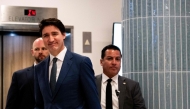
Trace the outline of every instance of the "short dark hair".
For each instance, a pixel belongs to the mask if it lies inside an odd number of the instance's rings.
[[[39,29],[40,35],[42,35],[42,31],[46,26],[50,26],[51,25],[56,27],[62,32],[60,33],[65,33],[65,26],[64,25],[59,19],[55,18],[47,18],[49,19],[44,19],[39,23],[39,27],[40,31]]]
[[[119,48],[119,47],[116,46],[112,44],[106,46],[102,49],[101,54],[101,58],[102,60],[105,56],[105,51],[109,49],[116,50],[118,50],[120,52],[121,58],[122,56],[121,52]]]

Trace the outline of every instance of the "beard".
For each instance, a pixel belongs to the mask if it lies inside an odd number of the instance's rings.
[[[35,56],[35,60],[38,64],[39,63],[45,59],[46,57],[44,55],[40,55],[36,57]]]

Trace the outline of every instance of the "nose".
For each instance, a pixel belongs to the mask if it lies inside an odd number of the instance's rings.
[[[116,65],[114,64],[116,64],[116,60],[114,58],[112,61],[112,64]]]
[[[42,53],[43,50],[41,49],[40,48],[39,53]]]
[[[51,35],[50,34],[49,41],[51,42],[55,41],[54,40],[53,36]]]

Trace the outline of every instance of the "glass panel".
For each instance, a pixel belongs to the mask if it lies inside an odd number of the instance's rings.
[[[183,107],[184,109],[188,109],[187,104],[189,104],[187,101],[187,96],[189,92],[188,93],[187,79],[187,73],[186,72],[182,72],[182,78],[183,82],[182,80],[183,84],[182,82],[183,88],[182,87],[183,91],[182,94],[183,92]]]
[[[171,18],[170,19],[170,37],[171,51],[171,69],[172,71],[176,71],[176,54],[175,47],[176,49],[175,44],[175,32],[176,34],[175,29],[175,18],[173,17]]]
[[[163,65],[164,61],[164,42],[163,29],[163,17],[159,17],[159,55],[158,53],[159,57],[159,60],[158,58],[159,62],[159,71],[164,71],[164,63]]]
[[[165,100],[166,95],[165,94],[165,83],[164,76],[164,72],[159,72],[159,80],[160,92],[159,90],[160,94],[160,109],[166,109],[165,106],[166,101]]]
[[[157,16],[158,12],[157,7],[157,0],[153,0],[153,8],[152,13],[153,11],[153,16]],[[140,1],[142,0],[138,0]]]
[[[188,84],[188,100],[187,98],[188,102],[187,106],[188,104],[187,108],[188,107],[190,106],[189,101],[190,103],[190,78],[189,80],[190,76],[190,72],[188,72],[188,80],[187,78]]]
[[[189,1],[187,0],[180,0],[181,2],[181,16],[185,16],[185,1]]]
[[[143,1],[142,4],[142,17],[146,17],[147,16],[146,13],[146,7],[147,9],[146,1]]]
[[[169,27],[170,29],[169,24],[169,17],[164,17],[164,40],[165,48],[164,52],[165,56],[164,59],[165,57],[165,71],[170,71],[170,57],[171,59],[170,52],[171,52],[170,49],[170,44],[169,46],[170,41],[169,43],[170,36],[169,33],[170,35],[169,31]]]
[[[130,23],[128,19],[127,24],[127,34],[126,32],[127,36],[126,40],[128,40],[125,42],[129,42],[125,44],[128,45],[126,47],[127,49],[125,53],[127,56],[128,57],[124,58],[122,59],[127,59],[126,65],[129,65],[125,68],[129,68],[125,70],[129,72],[131,72],[131,53],[130,49],[131,51],[130,46],[131,48],[130,39]],[[124,48],[124,47],[123,46],[123,48]]]
[[[181,77],[181,72],[177,72],[177,109],[180,109],[182,106],[182,95],[183,97],[182,92],[182,90],[183,86],[182,88]]]
[[[189,44],[190,40],[190,18],[187,17],[186,20],[187,18],[187,23],[186,21],[187,27],[187,43],[188,41],[187,46],[187,64],[188,66],[187,65],[188,69],[186,70],[190,71],[190,65],[189,67],[190,63],[190,42]],[[190,85],[189,84],[189,86],[190,86]]]
[[[133,0],[130,0],[129,5],[129,18],[134,18],[134,4]]]
[[[190,16],[190,0],[186,0],[186,16]]]
[[[151,0],[147,0],[147,12],[148,16],[152,16],[152,11]]]
[[[146,72],[147,70],[147,29],[146,22],[146,18],[143,18],[143,55],[142,53],[143,57],[143,72]]]
[[[143,73],[143,75],[144,87],[143,86],[144,90],[144,99],[147,101],[149,101],[148,94],[149,96],[148,90],[149,86],[148,88],[147,83],[148,85],[147,81],[148,77],[147,79],[147,73]],[[147,108],[148,109],[149,109],[148,106],[148,102],[145,102],[145,104]]]
[[[133,8],[134,12],[133,10],[134,14],[134,18],[138,17],[137,16],[137,10],[138,12],[137,8],[138,8],[136,4],[138,3],[136,3],[137,1],[138,0],[133,0]]]
[[[177,71],[181,71],[181,51],[182,53],[181,48],[181,40],[180,36],[181,38],[180,30],[181,26],[180,25],[180,18],[176,18],[176,48],[177,46],[176,50],[177,54],[176,53],[177,57]]]
[[[148,32],[147,30],[148,34],[148,59],[147,57],[148,61],[148,71],[153,71],[153,64],[152,57],[153,56],[152,53],[153,48],[152,50],[153,45],[152,40],[152,18],[148,18]]]
[[[169,16],[170,12],[169,14],[169,10],[170,8],[169,9],[170,4],[169,6],[169,0],[164,0],[164,16]]]
[[[176,16],[180,16],[180,1],[182,0],[175,0],[175,5],[174,9],[175,9]]]
[[[138,77],[139,73],[134,73],[134,79],[132,79],[138,82],[139,80],[138,79],[139,75]]]
[[[158,16],[163,16],[163,0],[157,0],[158,2]]]
[[[142,75],[144,74],[140,73],[139,74],[139,82],[141,89],[142,92],[142,82],[143,84]]]
[[[138,61],[137,65],[138,63],[138,70],[139,68],[138,72],[142,72],[142,36],[143,38],[142,31],[142,27],[141,22],[142,24],[141,19],[138,19],[138,37],[137,35],[138,39],[138,46],[137,44],[138,50],[137,49],[138,53],[137,55]]]
[[[126,9],[126,19],[129,19],[130,17],[129,8],[130,10],[129,5],[129,1],[131,0],[125,0],[123,1],[127,2],[128,5],[125,5],[124,3],[125,9],[124,11],[123,9],[123,12],[124,14]]]
[[[141,13],[142,9],[142,3],[141,5],[142,1],[141,0],[137,0],[138,4],[137,8],[138,6],[138,17],[141,17],[142,15],[142,11]]]
[[[175,16],[175,11],[174,13],[175,10],[174,5],[174,1],[176,0],[170,0],[170,16]]]
[[[153,38],[152,36],[153,40],[152,38],[153,42],[153,46],[152,44],[154,51],[153,52],[153,56],[154,60],[153,58],[153,63],[154,67],[153,65],[154,70],[153,68],[154,71],[158,71],[158,27],[157,18],[153,18],[153,26],[152,31],[153,29],[152,33],[153,31]]]
[[[170,89],[170,84],[171,86],[170,81],[170,72],[165,72],[165,81],[166,79],[165,84],[166,90],[165,88],[166,94],[166,98],[165,96],[166,100],[166,109],[170,109],[170,101],[171,99],[170,94],[171,94]]]
[[[138,65],[137,60],[138,62],[137,58],[138,60],[137,53],[138,53],[137,50],[138,46],[136,45],[138,45],[137,36],[138,31],[137,26],[137,19],[134,19],[134,32],[133,30],[134,34],[133,38],[134,40],[134,54],[133,52],[134,58],[133,56],[134,60],[133,59],[134,63],[134,67],[133,65],[134,68],[133,71],[136,72],[138,72]]]
[[[149,83],[148,81],[149,85],[149,89],[148,87],[149,93],[149,109],[154,109],[153,106],[153,89],[154,91],[153,82],[153,74],[155,73],[151,72],[149,73],[148,74],[148,79]]]
[[[154,108],[151,109],[159,109],[159,92],[160,94],[159,89],[158,82],[159,84],[158,77],[158,72],[154,72],[154,90],[153,88],[154,92],[154,99],[153,100],[154,104]]]
[[[186,44],[187,46],[186,41],[187,41],[186,36],[186,27],[185,23],[186,25],[185,19],[183,16],[181,19],[181,32],[182,36],[181,34],[182,40],[182,45],[181,43],[182,49],[182,64],[181,62],[182,66],[182,70],[185,71],[187,70],[187,66],[186,68],[187,65],[186,63],[187,61],[186,53],[187,55],[186,50]]]
[[[133,43],[134,37],[133,36],[134,32],[133,34],[134,29],[133,31],[134,27],[133,23],[134,19],[133,19],[131,20],[130,21],[130,40],[129,38],[130,42],[130,46],[129,44],[130,50],[130,54],[131,68],[131,72],[135,71],[134,70],[133,67],[134,69],[134,47],[133,49],[134,45],[134,41]]]
[[[177,95],[176,97],[177,93],[177,84],[176,86],[177,82],[177,76],[176,72],[171,72],[171,101],[172,99],[171,109],[177,109],[176,104],[177,106]]]

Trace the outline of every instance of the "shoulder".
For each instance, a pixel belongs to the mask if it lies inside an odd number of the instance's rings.
[[[13,81],[14,80],[16,79],[20,80],[27,77],[26,76],[26,75],[33,72],[34,66],[30,66],[32,67],[28,67],[14,72],[12,76]]]
[[[133,92],[140,89],[140,87],[139,82],[133,80],[122,76],[119,76],[119,82],[120,86],[124,87],[129,91]]]
[[[138,82],[123,76],[119,76],[119,81],[123,81],[122,82],[131,86],[135,86],[139,84]]]
[[[30,71],[34,69],[34,66],[30,66],[32,67],[28,67],[14,72],[14,74],[22,74],[26,72]]]
[[[68,50],[67,53],[68,54],[70,55],[67,55],[71,57],[70,58],[74,59],[76,61],[81,62],[85,61],[86,62],[90,62],[88,61],[92,62],[91,61],[89,57],[85,56],[72,52]]]
[[[46,58],[42,61],[36,65],[35,66],[35,70],[39,68],[40,70],[42,66],[44,66],[49,63],[50,57],[49,55],[47,58]]]
[[[102,78],[102,74],[98,74],[100,75],[96,75],[95,78],[97,79],[101,79]]]
[[[79,58],[83,59],[84,58],[89,58],[86,56],[84,56],[73,52],[67,51],[71,53],[74,58]]]

